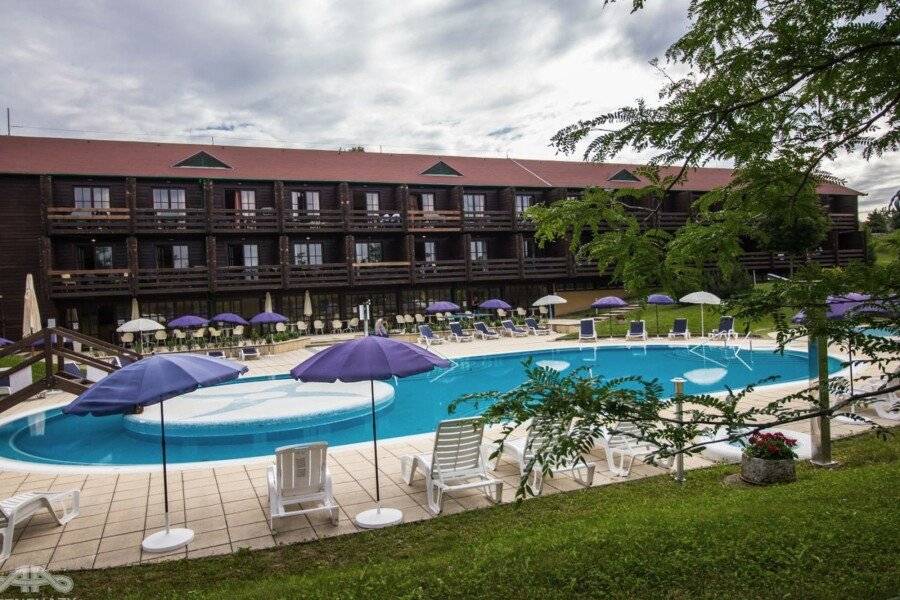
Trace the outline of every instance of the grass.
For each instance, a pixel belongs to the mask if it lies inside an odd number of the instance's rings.
[[[45,374],[45,364],[43,360],[32,365],[32,372],[33,380],[36,381],[43,378]],[[9,367],[14,366],[23,360],[22,356],[18,355],[13,355],[0,358],[0,367]]]
[[[732,465],[689,472],[687,484],[680,488],[666,476],[529,500],[520,505],[506,505],[383,530],[260,551],[143,566],[71,573],[76,585],[72,593],[80,598],[445,598],[562,598],[585,597],[628,598],[887,598],[900,592],[896,528],[900,515],[900,443],[895,436],[885,442],[869,434],[836,442],[834,452],[842,467],[830,470],[799,464],[797,483],[763,488],[723,485],[723,477],[738,470]]]
[[[872,234],[873,245],[875,252],[875,260],[877,264],[886,265],[897,261],[900,257],[900,230],[895,230],[891,232],[883,234]]]

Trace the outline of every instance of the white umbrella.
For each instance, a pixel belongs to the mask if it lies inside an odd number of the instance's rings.
[[[271,294],[268,292],[266,292],[265,299],[264,311],[267,312],[273,312],[273,308]]]
[[[129,321],[123,324],[115,330],[119,333],[138,333],[162,330],[166,328],[158,322],[144,318],[137,318]]]
[[[312,317],[313,311],[312,304],[310,294],[307,289],[305,293],[303,314],[307,317]]]
[[[703,291],[699,291],[688,294],[678,301],[682,303],[699,304],[701,307],[701,337],[705,337],[704,318],[704,304],[717,305],[721,305],[721,299],[715,295],[711,293]]]
[[[33,277],[30,273],[26,275],[23,314],[23,329],[22,333],[23,337],[36,333],[42,329],[39,307],[35,290]]]
[[[140,310],[137,298],[132,298],[131,309],[131,319],[136,320],[140,319]]]
[[[551,306],[551,317],[555,316],[554,315],[553,306],[559,304],[563,304],[568,303],[566,299],[560,296],[554,294],[550,294],[542,297],[535,301],[532,305],[537,307],[544,306]]]

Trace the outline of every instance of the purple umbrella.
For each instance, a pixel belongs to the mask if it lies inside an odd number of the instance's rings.
[[[627,302],[616,296],[607,296],[595,300],[591,305],[592,308],[599,309],[609,309],[627,306]],[[608,320],[609,324],[609,337],[612,338],[612,316],[611,314]]]
[[[185,354],[154,355],[140,360],[113,372],[91,387],[63,409],[65,414],[100,416],[132,412],[134,408],[160,403],[161,446],[164,488],[165,520],[165,530],[154,533],[143,541],[142,546],[148,552],[164,552],[187,545],[193,538],[193,531],[182,528],[169,528],[169,503],[168,499],[165,425],[163,408],[164,400],[193,391],[199,388],[235,379],[242,373],[247,372],[247,367],[230,361],[197,355]]]
[[[339,379],[345,382],[370,381],[372,417],[372,429],[375,465],[376,497],[378,508],[360,513],[356,518],[357,524],[365,528],[382,527],[400,522],[403,513],[395,509],[381,509],[380,498],[374,384],[374,380],[385,380],[394,377],[404,377],[429,371],[437,367],[446,368],[450,366],[449,361],[413,344],[389,338],[368,336],[337,344],[317,353],[292,369],[290,374],[296,379],[306,382],[333,382]]]
[[[167,326],[172,329],[177,328],[196,328],[208,326],[209,321],[201,317],[194,315],[184,315],[168,322]]]
[[[664,294],[650,294],[647,299],[647,304],[655,305],[656,309],[656,327],[657,339],[660,335],[659,326],[659,305],[670,305],[675,303],[674,299]]]
[[[273,312],[262,312],[250,318],[250,324],[255,325],[282,323],[286,323],[290,320],[286,316]]]
[[[500,299],[490,299],[485,301],[478,305],[478,308],[485,309],[494,309],[511,310],[512,307],[506,302]]]
[[[220,323],[225,323],[229,324],[238,325],[248,326],[249,322],[244,319],[240,316],[233,313],[221,313],[212,317],[209,321]]]
[[[13,344],[14,342],[8,339],[1,337],[0,338],[0,347]]]
[[[460,310],[459,306],[449,301],[440,301],[429,304],[426,309],[426,313],[433,314],[439,312],[456,312]]]

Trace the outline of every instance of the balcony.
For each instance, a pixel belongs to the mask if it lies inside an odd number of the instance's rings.
[[[461,216],[459,210],[440,210],[436,211],[408,210],[407,215],[408,230],[415,232],[447,232],[460,231],[461,227]]]
[[[278,220],[276,210],[269,208],[251,210],[237,209],[213,209],[211,217],[211,226],[213,232],[244,232],[248,231],[263,232],[273,232],[278,230]]]
[[[535,222],[526,217],[525,213],[517,213],[515,217],[516,229],[520,231],[531,231],[535,230],[536,226]]]
[[[658,215],[658,227],[665,230],[674,230],[684,226],[687,222],[690,213],[686,212],[660,212]]]
[[[206,210],[194,208],[175,210],[160,210],[152,208],[137,208],[134,213],[135,225],[135,230],[140,233],[168,233],[172,232],[191,233],[201,233],[206,231]]]
[[[739,259],[743,267],[750,270],[771,269],[782,266],[782,260],[775,255],[767,251],[759,251],[757,252],[746,252],[741,255]]]
[[[857,230],[858,228],[857,215],[852,213],[828,213],[832,228],[836,230]]]
[[[420,261],[415,261],[413,275],[416,283],[444,282],[464,280],[466,272],[465,265],[465,260],[445,260],[436,262]]]
[[[353,275],[355,283],[385,284],[410,283],[410,262],[398,261],[400,262],[381,262],[353,263]]]
[[[140,292],[171,292],[194,291],[205,291],[209,288],[208,271],[207,267],[193,267],[191,268],[171,268],[139,269],[137,277],[137,287]]]
[[[519,277],[519,263],[518,259],[484,259],[471,261],[471,280],[516,279]]]
[[[841,266],[844,266],[852,262],[862,262],[865,258],[865,251],[862,249],[842,249],[838,251],[838,261]]]
[[[339,232],[344,230],[344,220],[343,211],[339,209],[324,209],[315,211],[295,210],[289,210],[285,212],[284,221],[284,230],[288,232],[306,232],[310,231],[321,232]]]
[[[401,231],[403,227],[403,221],[400,213],[392,209],[388,209],[378,212],[363,210],[354,210],[350,211],[349,222],[350,229],[354,231]]]
[[[47,216],[50,232],[60,234],[85,234],[94,235],[100,233],[127,233],[130,228],[130,213],[128,208],[105,208],[101,209],[68,207],[47,207]]]
[[[122,294],[130,294],[130,273],[128,269],[104,269],[102,270],[84,270],[62,271],[51,270],[47,273],[51,297],[102,296]]]
[[[293,288],[320,287],[328,287],[343,286],[348,284],[348,268],[345,262],[339,263],[328,263],[313,265],[291,265],[289,271],[289,286]]]
[[[532,257],[523,259],[524,275],[525,279],[538,279],[548,277],[566,277],[568,274],[568,261],[566,257]]]
[[[463,228],[468,231],[508,230],[512,228],[513,222],[512,214],[507,210],[487,210],[483,211],[472,211],[463,213]]]
[[[217,271],[216,285],[219,290],[242,290],[282,288],[282,271],[280,265],[262,265],[260,266],[233,266],[219,267]]]

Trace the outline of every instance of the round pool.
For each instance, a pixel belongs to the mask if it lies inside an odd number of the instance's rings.
[[[448,418],[448,405],[463,394],[513,388],[525,379],[523,363],[528,358],[565,374],[580,367],[607,378],[636,375],[659,380],[668,391],[672,377],[684,377],[686,393],[708,393],[741,388],[774,375],[777,383],[808,379],[808,360],[805,352],[786,351],[781,355],[770,350],[740,351],[720,346],[695,349],[655,345],[566,348],[533,352],[500,354],[459,359],[450,368],[376,384],[379,439],[385,439],[432,432],[440,420]],[[208,388],[165,402],[168,458],[173,463],[191,463],[268,456],[279,446],[322,440],[333,446],[372,441],[368,384],[299,384],[286,375],[248,378]],[[59,407],[12,419],[0,424],[0,459],[46,465],[101,466],[151,465],[159,462],[158,408],[148,407],[141,416],[65,416]],[[453,416],[475,415],[479,409],[465,404]],[[830,372],[841,369],[840,360],[830,357]]]

